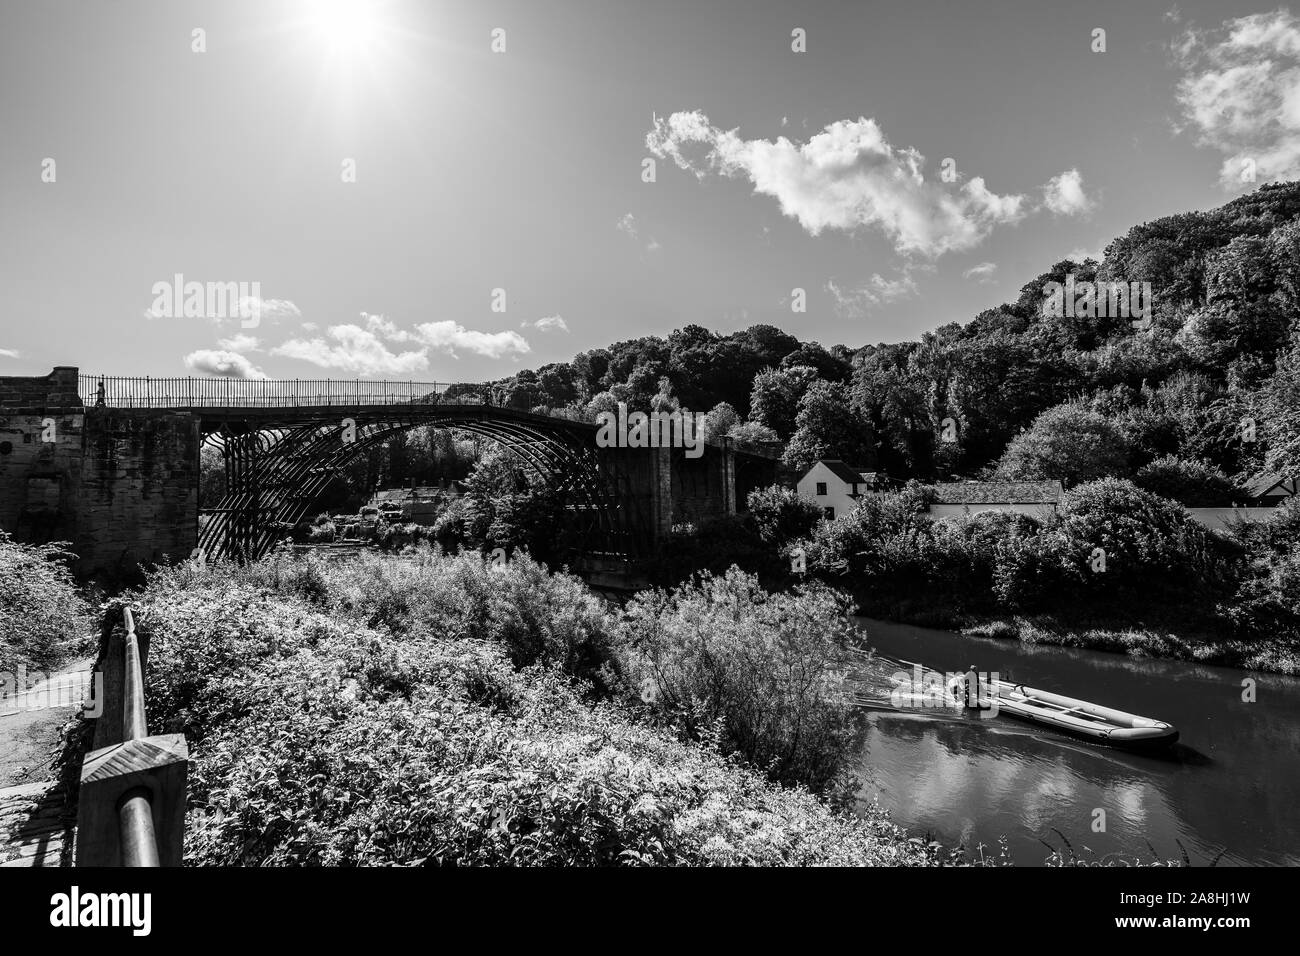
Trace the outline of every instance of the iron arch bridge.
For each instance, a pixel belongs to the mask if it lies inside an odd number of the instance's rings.
[[[274,547],[285,529],[308,518],[340,468],[396,435],[419,426],[453,428],[494,439],[559,493],[564,504],[565,537],[574,566],[591,557],[634,561],[649,555],[661,534],[673,523],[674,499],[713,503],[723,512],[736,511],[736,458],[770,481],[776,459],[772,449],[734,449],[729,441],[709,443],[718,453],[707,470],[663,449],[658,456],[597,447],[594,424],[504,407],[502,390],[491,385],[361,381],[114,378],[82,375],[79,390],[86,407],[184,410],[196,418],[202,439],[220,444],[225,460],[226,492],[220,503],[201,517],[197,544],[206,556],[254,560]]]
[[[632,505],[635,497],[619,487],[619,475],[601,467],[594,439],[594,426],[506,408],[454,402],[397,407],[337,406],[331,409],[299,409],[290,414],[250,415],[246,410],[200,414],[202,432],[223,447],[226,469],[226,494],[216,508],[207,513],[197,544],[206,556],[252,559],[272,549],[286,524],[291,526],[315,514],[315,505],[338,473],[350,462],[398,434],[420,426],[454,428],[496,440],[560,494],[568,518],[566,530],[576,539],[577,552],[597,551],[636,556],[651,543],[639,510]]]

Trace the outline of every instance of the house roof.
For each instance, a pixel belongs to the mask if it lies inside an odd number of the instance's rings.
[[[1246,485],[1246,491],[1252,497],[1262,497],[1281,486],[1280,494],[1291,494],[1293,486],[1288,479],[1278,473],[1262,473]]]
[[[799,480],[803,480],[818,464],[823,465],[837,477],[846,483],[852,485],[863,483],[864,479],[860,473],[841,460],[835,459],[821,459],[811,464],[800,476]]]
[[[936,503],[945,504],[1046,504],[1059,502],[1064,493],[1060,480],[1042,481],[945,482],[936,484]]]

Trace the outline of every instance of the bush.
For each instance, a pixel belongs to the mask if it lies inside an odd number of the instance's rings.
[[[1053,528],[1033,535],[1009,537],[998,543],[995,552],[992,591],[995,598],[1005,608],[1019,612],[1056,608],[1076,600],[1084,582],[1084,570],[1090,550],[1083,550],[1081,545]]]
[[[1169,454],[1140,468],[1133,480],[1138,487],[1164,498],[1174,500],[1188,507],[1210,507],[1231,505],[1242,498],[1243,494],[1221,470],[1205,462],[1184,460]]]
[[[1250,571],[1225,609],[1225,614],[1242,630],[1271,637],[1278,637],[1294,642],[1300,641],[1300,544],[1282,553],[1268,553],[1258,556],[1252,561]]]
[[[999,571],[1006,572],[1008,565],[1008,550],[1020,547],[1038,533],[1041,524],[1033,517],[1013,512],[986,511],[943,518],[933,522],[931,529],[934,545],[935,565],[934,576],[949,584],[951,598],[960,610],[990,609],[999,593],[995,585]]]
[[[322,521],[318,519],[316,523],[312,525],[307,534],[307,540],[312,543],[328,543],[334,541],[338,532],[334,522],[327,518]]]
[[[756,578],[734,568],[721,577],[708,575],[669,594],[659,591],[640,595],[628,605],[625,617],[625,670],[649,710],[694,740],[703,740],[716,729],[722,752],[737,754],[754,767],[765,768],[776,781],[804,783],[820,793],[845,784],[846,768],[854,748],[856,719],[840,683],[857,634],[845,617],[844,601],[820,586],[793,594],[764,592]]]
[[[1089,594],[1098,597],[1109,594],[1123,595],[1142,603],[1163,599],[1193,603],[1212,597],[1234,579],[1238,552],[1191,518],[1180,505],[1139,488],[1127,480],[1105,479],[1079,486],[1066,494],[1058,514],[1059,529],[1079,557],[1098,548],[1104,550],[1105,572],[1083,574]]]
[[[822,516],[822,510],[816,503],[801,496],[793,489],[779,485],[773,485],[766,488],[753,490],[747,498],[748,512],[762,541],[770,545],[781,545],[788,542],[809,537]]]
[[[837,815],[800,788],[784,789],[700,746],[636,721],[617,704],[589,706],[557,670],[538,665],[515,671],[501,646],[482,639],[474,620],[489,611],[479,596],[448,612],[448,632],[399,634],[340,619],[336,612],[269,589],[330,573],[317,563],[298,562],[273,568],[181,567],[155,572],[140,599],[139,628],[152,641],[148,685],[150,732],[185,732],[191,753],[186,861],[202,865],[856,865],[936,862],[935,855],[869,810],[866,820]],[[462,560],[437,559],[432,570],[491,586]],[[439,588],[442,602],[455,599],[450,580]]]
[[[62,664],[70,654],[88,649],[91,624],[89,607],[77,588],[65,563],[72,556],[61,544],[30,545],[14,542],[8,534],[0,530],[0,671],[15,672],[20,664],[30,668],[47,670]]]
[[[927,506],[932,489],[911,482],[903,491],[864,497],[857,509],[818,525],[806,549],[808,570],[834,582],[847,581],[869,611],[887,615],[904,614],[917,603],[933,602],[936,564]]]
[[[416,636],[458,639],[476,638],[500,645],[516,667],[540,663],[592,684],[598,694],[608,696],[618,684],[616,656],[613,649],[615,623],[603,604],[580,580],[566,574],[552,574],[524,553],[512,555],[505,566],[494,566],[472,551],[452,557],[424,548],[412,559],[392,560],[380,555],[363,554],[346,563],[331,563],[310,555],[306,562],[278,555],[249,568],[250,580],[315,602],[335,614],[357,618],[368,626]]]

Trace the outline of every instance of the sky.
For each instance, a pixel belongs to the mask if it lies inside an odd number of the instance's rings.
[[[0,375],[45,374],[57,364],[95,374],[483,381],[571,357],[579,351],[695,323],[723,333],[765,322],[828,346],[905,340],[1004,302],[1060,258],[1093,254],[1133,225],[1168,214],[1215,207],[1262,182],[1300,177],[1300,18],[1285,8],[1225,2],[914,0],[893,3],[568,0],[440,3],[409,0],[0,1]],[[167,301],[176,281],[202,290],[235,282],[243,303]]]

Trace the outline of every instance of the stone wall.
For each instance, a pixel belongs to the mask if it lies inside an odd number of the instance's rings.
[[[82,439],[83,461],[77,514],[79,523],[73,549],[82,557],[77,573],[116,577],[132,576],[136,565],[187,558],[197,544],[200,433],[198,419],[189,413],[155,410],[87,408]]]
[[[22,541],[41,543],[51,541],[74,541],[77,533],[77,505],[81,478],[84,411],[77,396],[77,369],[57,368],[47,377],[0,377],[0,528]]]
[[[57,368],[48,377],[0,377],[0,528],[24,542],[68,541],[78,558],[72,567],[79,576],[113,583],[137,577],[139,564],[188,557],[195,545],[197,532],[199,428],[197,419],[188,413],[157,410],[84,407],[77,396],[77,369]]]

